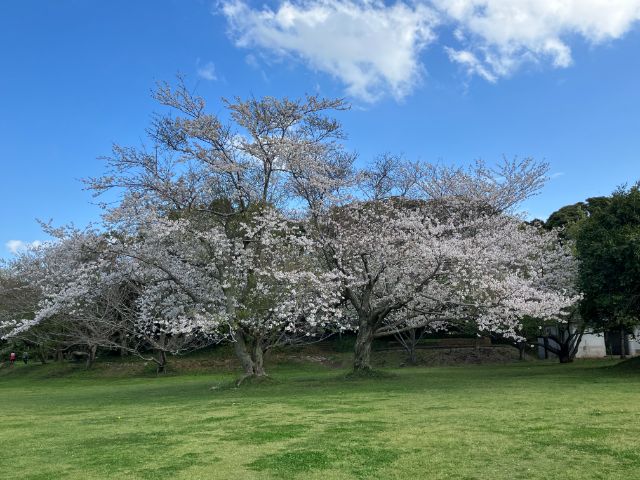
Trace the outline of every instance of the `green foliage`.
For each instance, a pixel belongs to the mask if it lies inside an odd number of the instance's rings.
[[[585,297],[580,305],[580,315],[591,327],[601,330],[624,327],[628,328],[639,323],[640,313],[640,188],[638,184],[629,188],[621,188],[608,197],[594,197],[572,205],[568,205],[551,214],[545,224],[545,229],[559,228],[563,230],[561,234],[563,238],[575,241],[575,252],[580,262],[579,287]]]
[[[610,200],[608,197],[592,197],[583,202],[565,206],[552,213],[544,224],[544,227],[548,229],[559,229],[563,231],[560,234],[561,238],[566,239],[575,240],[584,221],[596,212],[606,207]]]
[[[589,216],[580,222],[580,226],[576,236],[576,246],[580,262],[580,287],[584,294],[581,311],[583,317],[592,323],[602,328],[610,328],[616,326],[637,324],[640,317],[640,185],[635,185],[627,189],[620,189],[605,201],[599,200]]]
[[[575,204],[565,206],[550,215],[548,219],[545,223],[545,227],[549,229],[562,228],[574,224],[587,217],[588,213],[586,204],[582,202],[579,202]]]

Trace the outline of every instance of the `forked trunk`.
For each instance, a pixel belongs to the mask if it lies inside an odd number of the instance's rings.
[[[264,366],[264,351],[262,343],[259,339],[249,338],[241,330],[237,330],[234,335],[235,339],[234,348],[236,356],[240,362],[244,373],[242,380],[248,377],[262,377],[267,375]]]
[[[570,333],[566,334],[562,334],[557,336],[551,336],[550,338],[544,337],[544,342],[545,358],[548,357],[548,353],[550,352],[558,356],[559,363],[570,363],[574,361],[577,351],[577,347],[579,344],[582,337],[582,333],[578,334],[578,335]],[[549,343],[549,339],[553,340],[554,346]],[[537,346],[541,346],[539,342]]]
[[[374,337],[373,334],[373,329],[368,318],[360,318],[358,331],[355,344],[354,367],[354,371],[359,372],[371,371],[371,361],[370,363],[372,345]]]
[[[252,359],[251,355],[247,347],[247,343],[244,335],[240,330],[235,333],[234,349],[236,356],[238,359],[246,376],[254,375],[254,363]]]

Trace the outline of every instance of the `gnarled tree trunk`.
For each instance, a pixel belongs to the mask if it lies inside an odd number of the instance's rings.
[[[238,329],[234,334],[234,350],[237,357],[241,364],[244,374],[238,383],[249,377],[263,377],[267,376],[264,366],[264,357],[265,351],[261,339],[252,337],[246,334],[242,330]]]
[[[371,370],[371,352],[374,336],[374,332],[372,327],[372,323],[369,318],[365,316],[361,316],[359,320],[359,327],[355,344],[354,367],[354,371],[359,372],[366,372]]]
[[[240,362],[243,369],[245,375],[254,375],[254,367],[252,358],[247,346],[246,340],[243,332],[238,330],[234,335],[234,350],[237,357]]]
[[[253,355],[252,355],[254,374],[256,376],[266,376],[266,372],[264,366],[264,351],[261,340],[257,339],[254,344],[253,349]]]

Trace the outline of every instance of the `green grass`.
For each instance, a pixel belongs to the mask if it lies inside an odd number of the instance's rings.
[[[142,367],[135,378],[105,373],[107,369],[86,372],[70,365],[31,366],[0,371],[0,478],[43,479],[60,478],[97,479],[160,478],[183,479],[260,479],[264,478],[335,479],[623,479],[640,478],[640,369],[615,367],[613,361],[580,361],[568,366],[539,361],[507,365],[390,369],[380,378],[346,379],[347,370],[302,362],[286,362],[272,367],[274,382],[228,388],[236,373],[231,367],[218,373],[176,374],[157,378]]]

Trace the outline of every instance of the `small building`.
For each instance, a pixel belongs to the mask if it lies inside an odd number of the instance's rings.
[[[632,335],[625,335],[624,344],[624,350],[623,354],[630,356],[640,355],[640,327],[636,327],[634,330]],[[607,352],[610,355],[620,356],[621,354],[620,330],[613,330],[605,333],[605,340]]]
[[[603,358],[609,355],[620,355],[620,331],[613,331],[602,333],[596,333],[589,331],[584,333],[578,346],[576,353],[576,358]],[[640,327],[636,327],[632,335],[625,335],[625,350],[624,354],[630,356],[640,355]],[[557,356],[551,352],[545,353],[545,349],[543,345],[543,337],[538,337],[538,357],[542,359]],[[550,326],[545,328],[547,334],[557,335],[558,331],[557,327]],[[548,339],[549,345],[553,347],[558,347],[557,343],[552,339]]]

